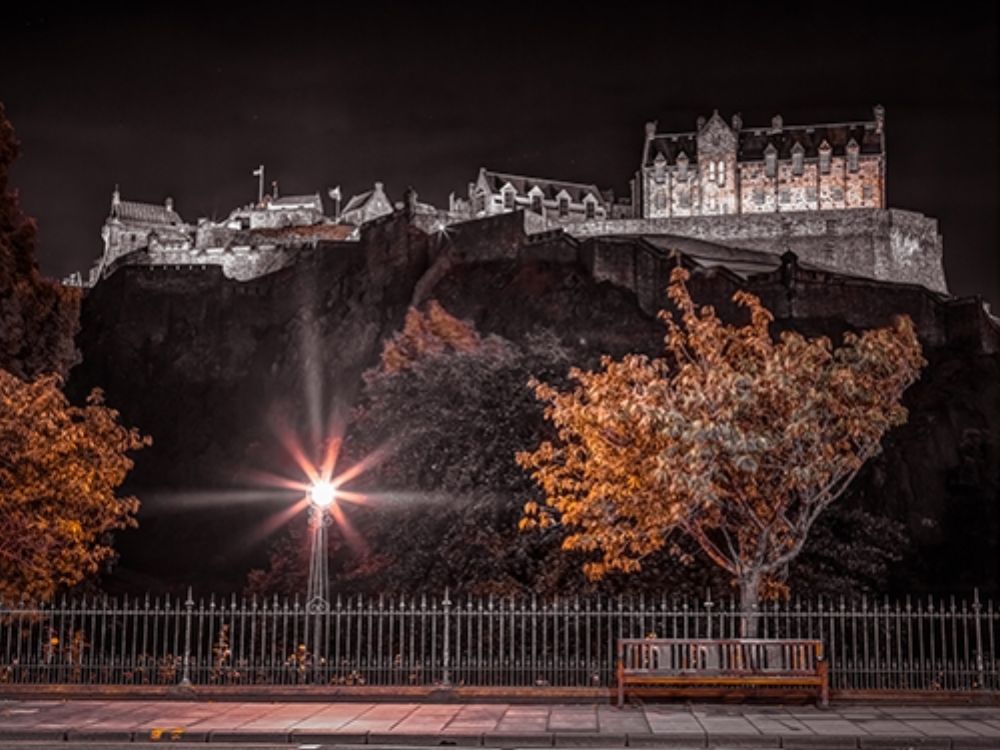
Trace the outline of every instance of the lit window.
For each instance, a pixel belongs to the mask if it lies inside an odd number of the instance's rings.
[[[565,197],[561,197],[558,204],[559,208],[559,216],[564,217],[568,216],[569,212],[569,200]]]
[[[722,187],[725,183],[726,172],[725,165],[724,161],[719,160],[717,164],[717,184]]]
[[[871,185],[864,185],[862,189],[863,199],[866,202],[871,202],[873,195],[873,190]]]
[[[753,192],[753,198],[756,205],[760,206],[764,205],[765,201],[765,192],[761,189],[755,189]]]
[[[594,201],[586,201],[586,218],[591,219],[595,218],[596,213],[596,209]]]
[[[709,162],[709,179],[712,183],[716,181],[716,162]]]

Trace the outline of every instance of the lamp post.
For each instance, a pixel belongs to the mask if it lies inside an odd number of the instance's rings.
[[[310,563],[306,602],[307,610],[315,615],[329,611],[329,589],[327,551],[327,529],[330,523],[329,507],[335,499],[336,493],[335,487],[329,482],[319,481],[309,490],[310,510],[311,542]]]
[[[307,657],[310,661],[308,671],[312,673],[312,680],[322,682],[325,664],[324,651],[328,620],[326,616],[330,609],[327,549],[327,531],[331,518],[329,509],[336,496],[335,486],[325,481],[317,481],[309,491],[311,539],[310,564],[306,598],[305,639]]]

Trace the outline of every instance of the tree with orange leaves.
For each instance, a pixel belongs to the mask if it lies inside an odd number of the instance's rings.
[[[926,363],[911,320],[900,316],[891,326],[844,336],[843,345],[834,350],[828,338],[811,339],[786,331],[774,342],[768,330],[773,317],[754,295],[738,291],[733,300],[749,311],[749,325],[731,327],[718,319],[712,307],[696,308],[685,286],[689,273],[679,267],[672,272],[668,294],[680,316],[662,310],[660,316],[667,326],[664,358],[630,355],[617,362],[606,356],[598,372],[570,371],[576,387],[567,393],[536,383],[536,395],[547,403],[546,416],[558,430],[559,442],[544,442],[533,451],[518,453],[518,461],[543,489],[545,500],[525,503],[521,529],[562,524],[568,531],[562,548],[593,554],[584,571],[594,579],[614,570],[636,571],[645,556],[670,544],[674,534],[687,535],[715,563],[731,575],[739,588],[744,636],[755,632],[753,613],[763,591],[779,582],[787,564],[799,554],[817,517],[841,495],[868,459],[878,453],[883,435],[908,417],[899,399]]]
[[[101,392],[94,390],[84,408],[70,405],[60,389],[60,377],[48,374],[28,383],[0,369],[0,601],[50,600],[59,588],[72,586],[98,570],[101,563],[114,556],[108,537],[113,530],[134,526],[138,499],[116,496],[115,491],[133,465],[126,453],[151,443],[149,439],[118,424],[118,413],[102,405]]]

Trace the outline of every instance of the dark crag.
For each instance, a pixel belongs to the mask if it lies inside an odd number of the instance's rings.
[[[561,232],[527,236],[520,213],[456,225],[445,234],[423,232],[404,210],[366,226],[360,242],[322,242],[301,250],[291,266],[248,282],[227,280],[217,268],[123,267],[92,289],[84,302],[79,346],[84,360],[70,375],[75,395],[99,384],[124,421],[153,436],[155,445],[139,454],[127,489],[143,499],[139,529],[120,535],[121,562],[111,585],[139,589],[176,587],[190,582],[218,590],[238,588],[248,568],[263,563],[264,542],[275,533],[261,525],[296,496],[262,486],[255,472],[267,471],[296,479],[300,474],[281,446],[282,430],[291,429],[309,446],[316,413],[329,414],[332,403],[352,406],[361,386],[361,373],[377,362],[383,340],[400,327],[408,306],[436,298],[452,315],[471,320],[482,334],[495,333],[518,344],[541,329],[554,331],[575,365],[593,367],[601,354],[659,353],[663,329],[653,314],[662,303],[669,269],[679,261],[692,268],[691,295],[731,319],[738,313],[729,300],[736,288],[749,288],[776,315],[775,327],[837,337],[845,331],[884,325],[901,312],[915,320],[930,364],[906,396],[910,421],[887,437],[884,449],[842,501],[904,520],[914,544],[896,574],[900,590],[938,590],[998,585],[1000,462],[1000,329],[975,299],[955,300],[915,285],[888,283],[830,273],[794,258],[666,236],[575,239]],[[233,489],[254,490],[244,501],[234,502]]]

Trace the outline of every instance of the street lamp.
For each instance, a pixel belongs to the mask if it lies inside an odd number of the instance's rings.
[[[327,529],[331,520],[328,508],[336,500],[336,488],[332,483],[320,480],[314,483],[308,493],[310,504],[311,547],[309,576],[307,588],[306,607],[310,613],[322,613],[329,611],[328,590],[329,586],[327,556]]]

